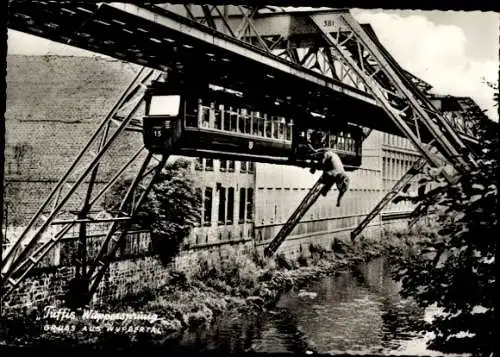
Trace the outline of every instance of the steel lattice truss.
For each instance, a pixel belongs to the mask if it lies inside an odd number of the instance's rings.
[[[117,168],[114,175],[98,193],[94,193],[94,183],[99,175],[99,166],[111,147],[126,130],[140,130],[141,124],[133,117],[141,109],[144,86],[163,72],[170,71],[192,75],[212,76],[210,80],[245,88],[254,81],[274,96],[304,101],[304,107],[330,115],[329,111],[345,102],[355,103],[349,108],[366,107],[374,118],[357,118],[361,126],[383,130],[385,125],[409,138],[431,166],[438,167],[446,165],[451,168],[446,175],[450,179],[454,172],[468,170],[473,163],[467,146],[476,140],[462,133],[457,134],[450,124],[433,106],[424,93],[431,87],[399,67],[379,42],[369,26],[359,25],[347,10],[288,13],[273,7],[150,4],[142,5],[124,2],[107,4],[88,2],[12,0],[9,9],[9,27],[18,30],[107,55],[151,68],[142,70],[120,98],[34,216],[19,239],[3,258],[1,268],[3,296],[13,291],[37,264],[64,236],[75,225],[81,225],[77,277],[84,282],[90,295],[95,292],[120,243],[126,235],[135,214],[148,193],[154,178],[162,169],[168,155],[157,159],[141,148],[129,153],[130,160],[121,168]],[[99,199],[139,157],[143,164],[137,165],[135,177],[113,218],[104,242],[96,258],[88,262],[86,248],[86,228],[97,222],[89,213]],[[55,223],[58,216],[77,189],[85,185],[87,193],[73,219],[67,220],[55,234],[47,236],[44,232]],[[440,159],[430,152],[431,145],[439,149]],[[241,70],[243,64],[255,70]],[[74,178],[74,184],[68,185],[70,177]],[[256,79],[254,72],[263,74]]]

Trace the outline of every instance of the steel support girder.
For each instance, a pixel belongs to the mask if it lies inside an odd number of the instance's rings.
[[[306,68],[314,70],[328,78],[339,79],[344,83],[365,91],[360,80],[354,79],[348,66],[338,63],[336,68],[331,58],[327,60],[321,48],[324,43],[322,36],[303,13],[290,13],[256,14],[255,9],[244,9],[240,6],[234,7],[239,10],[239,14],[234,11],[229,15],[223,16],[218,6],[211,6],[218,11],[209,11],[202,6],[202,11],[196,11],[192,7],[188,13],[191,18],[201,23],[208,23],[213,28],[221,32],[227,32],[241,34],[243,28],[248,30],[245,36],[233,36],[261,49],[287,59]],[[324,14],[325,20],[329,17],[333,17],[348,12],[345,10],[339,10],[335,12],[329,11]],[[348,28],[338,28],[337,31],[345,32]],[[336,73],[340,65],[342,74]]]
[[[118,249],[125,238],[132,224],[135,217],[148,195],[154,183],[159,176],[169,156],[170,155],[163,155],[162,158],[153,170],[147,171],[148,166],[151,162],[153,158],[153,154],[149,152],[135,178],[132,182],[127,193],[120,204],[119,211],[122,211],[127,205],[131,205],[130,210],[127,214],[130,219],[126,221],[117,238],[113,237],[118,227],[118,222],[113,222],[97,256],[87,273],[89,278],[89,296],[92,296],[96,290]],[[108,244],[112,243],[111,248]],[[142,190],[138,189],[142,186]]]
[[[271,50],[275,54],[292,62],[301,64],[306,68],[311,69],[330,78],[338,79],[345,83],[364,91],[367,91],[360,78],[356,76],[345,62],[332,58],[329,53],[320,48],[323,43],[323,36],[309,20],[310,12],[298,12],[292,13],[277,12],[261,14],[257,13],[251,20],[252,31],[243,40],[267,51]],[[347,10],[332,10],[314,11],[315,17],[320,17],[320,21],[332,24],[331,30],[338,33],[349,33],[351,28],[338,19],[344,15],[349,15]],[[223,17],[221,12],[217,11],[218,15],[211,14],[211,22],[214,28],[222,32],[226,29],[236,29],[245,19],[245,15],[240,14],[235,10]],[[329,56],[330,71],[320,68],[316,69],[301,60],[297,60],[301,53],[297,54],[297,49],[307,51],[306,58],[310,55],[312,50],[316,50],[316,59],[315,64],[319,62],[319,56]],[[406,71],[402,70],[404,75],[422,92],[427,92],[432,86]],[[361,46],[357,45],[357,52],[351,52],[351,56],[356,57],[356,62],[363,66],[366,61],[361,50]],[[450,128],[445,128],[453,137],[454,142],[460,144],[461,139],[469,140],[465,136],[466,132],[459,132],[458,136],[454,134]],[[193,12],[190,17],[201,22],[203,18],[199,12]],[[270,40],[273,44],[272,48],[262,44]],[[368,30],[373,33],[369,25],[361,25]],[[297,55],[289,54],[292,48]],[[449,126],[447,121],[442,125]]]
[[[60,193],[60,191],[68,180],[71,174],[73,174],[78,165],[82,159],[89,151],[92,145],[101,134],[102,136],[102,131],[106,129],[109,124],[109,122],[124,103],[127,96],[134,84],[140,77],[145,69],[141,69],[134,79],[121,95],[119,99],[110,111],[105,119],[101,123],[87,143],[77,156],[74,161],[63,176],[55,186],[49,195],[29,222],[25,229],[21,234],[20,238],[16,241],[11,250],[3,259],[3,263],[9,260],[14,249],[16,249],[29,230],[36,222],[55,196]],[[77,182],[82,182],[85,176],[80,175],[80,180]],[[40,234],[46,227],[39,229]],[[94,162],[96,167],[98,162]],[[87,173],[92,169],[91,167]]]
[[[358,225],[351,233],[351,240],[355,240],[357,237],[368,225],[383,209],[388,203],[392,201],[397,194],[402,190],[404,186],[408,184],[417,176],[421,169],[425,166],[426,162],[425,158],[419,158],[412,166],[384,196],[372,210],[363,219]]]
[[[281,245],[286,239],[309,209],[317,200],[321,192],[322,187],[324,186],[322,177],[320,177],[315,184],[309,191],[303,199],[299,205],[286,222],[281,228],[277,235],[273,239],[264,250],[265,257],[270,257],[278,250]]]
[[[280,37],[285,40],[276,46],[277,49],[311,47],[322,43],[322,36],[309,21],[308,17],[312,12],[275,12],[273,13],[257,13],[252,19],[252,27],[254,30],[246,36],[246,40],[256,45],[259,43],[258,35],[262,38],[275,38]],[[233,29],[237,28],[245,18],[243,14],[234,11],[226,17],[216,16],[212,16],[212,20],[217,30],[222,31],[226,23]],[[347,13],[349,10],[333,10],[317,11],[313,12],[327,20],[337,16],[342,13]],[[203,19],[199,12],[194,14],[196,19]],[[344,31],[343,27],[338,29]],[[167,6],[166,9],[171,9]]]
[[[35,214],[19,238],[3,258],[1,267],[2,273],[2,296],[11,292],[43,258],[64,236],[78,221],[86,224],[86,219],[81,210],[77,214],[78,220],[66,224],[53,236],[35,249],[40,242],[43,232],[54,222],[56,217],[63,209],[66,203],[78,188],[82,186],[90,173],[95,174],[91,176],[90,184],[95,180],[96,169],[104,156],[125,130],[142,103],[142,95],[140,91],[135,90],[134,85],[143,88],[145,83],[158,77],[159,74],[151,69],[145,76],[143,67],[123,93],[74,161]],[[83,203],[83,211],[88,213],[91,208],[141,154],[145,148],[140,148],[123,166],[103,188],[93,198],[91,190],[87,190],[87,195]],[[42,216],[43,211],[49,206],[53,201],[53,208],[43,224],[34,232],[24,248],[20,249],[21,242],[26,238],[29,230]],[[131,101],[133,105],[117,127],[108,138],[108,130],[116,115],[123,107],[127,107],[127,101]],[[58,197],[70,176],[77,176],[76,180],[62,198]],[[97,152],[93,154],[90,149],[99,137],[101,138]],[[87,253],[80,249],[78,265],[85,265],[82,255]],[[92,159],[85,164],[83,158],[90,155]],[[76,276],[83,277],[85,269],[79,271]],[[81,171],[76,173],[79,166]]]
[[[281,59],[271,53],[253,46],[246,45],[241,41],[233,39],[194,27],[180,21],[173,16],[169,16],[168,11],[157,12],[152,8],[142,7],[130,4],[114,4],[104,5],[165,27],[170,30],[178,32],[196,41],[200,41],[221,50],[228,51],[232,54],[242,56],[250,59],[266,67],[293,75],[299,78],[322,87],[328,90],[332,90],[338,93],[342,93],[369,104],[376,105],[376,101],[369,95],[360,93],[356,90],[351,90],[347,87],[338,84],[323,75],[310,73],[301,69],[297,64]]]
[[[15,279],[7,279],[7,284],[9,285],[2,296],[7,296],[28,274],[63,238],[70,229],[76,224],[81,222],[82,220],[76,219],[75,220],[61,221],[53,221],[51,225],[65,225],[51,239],[46,241],[32,253],[30,257],[18,263],[13,272],[13,275],[21,274]],[[105,186],[92,199],[89,203],[91,207],[104,195],[113,184],[115,184],[124,172],[144,151],[144,147],[141,147],[122,167]],[[99,220],[87,219],[83,220],[89,223],[98,223],[130,220],[130,217],[118,217]]]
[[[418,126],[423,124],[437,142],[446,158],[453,164],[456,170],[460,171],[468,168],[468,162],[461,157],[460,146],[461,142],[451,144],[436,123],[442,123],[446,120],[436,115],[437,119],[432,120],[421,106],[426,104],[419,101],[398,75],[377,47],[350,15],[343,14],[335,20],[350,27],[352,34],[350,38],[355,37],[358,43],[362,41],[363,48],[362,52],[367,52],[372,61],[371,67],[378,67],[376,71],[385,73],[385,82],[380,82],[383,78],[375,79],[373,73],[366,73],[366,69],[354,59],[344,45],[348,39],[341,42],[339,37],[332,36],[331,27],[335,28],[334,24],[324,24],[321,18],[311,15],[311,20],[323,34],[325,39],[332,48],[351,68],[371,92],[400,129],[412,142],[433,166],[438,167],[438,163],[422,145],[422,140],[419,136]],[[395,86],[389,92],[397,90],[394,94],[407,103],[405,108],[397,108],[390,100],[387,85]],[[413,116],[416,130],[411,130],[402,115],[408,116],[410,112]],[[448,129],[443,124],[444,130]]]

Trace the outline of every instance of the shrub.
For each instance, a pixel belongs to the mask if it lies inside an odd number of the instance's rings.
[[[477,160],[478,168],[462,176],[459,182],[451,184],[440,181],[437,187],[425,194],[416,209],[416,217],[426,218],[430,213],[435,215],[441,229],[430,233],[431,239],[420,240],[420,246],[406,258],[399,261],[396,276],[402,283],[402,296],[411,297],[424,307],[435,305],[443,310],[443,314],[421,328],[425,331],[431,331],[435,336],[431,341],[431,347],[440,351],[461,352],[471,352],[483,355],[493,354],[495,342],[495,284],[496,280],[495,257],[497,237],[497,187],[496,180],[498,149],[498,139],[485,131],[481,133],[483,149]]]
[[[277,268],[281,269],[292,270],[293,268],[293,266],[290,260],[287,258],[286,257],[284,253],[280,253],[275,256],[275,260]]]
[[[309,265],[309,263],[307,257],[304,256],[302,252],[296,261],[298,262],[300,266],[305,267]]]
[[[191,162],[184,159],[179,159],[174,162],[167,164],[153,186],[145,202],[134,219],[132,228],[150,230],[154,252],[158,254],[163,264],[168,265],[178,253],[182,247],[182,243],[194,225],[199,221],[200,215],[201,199],[197,193],[193,175],[190,169]],[[120,203],[133,180],[129,178],[121,181],[113,187],[110,194],[106,196],[103,205],[106,210],[114,210]]]

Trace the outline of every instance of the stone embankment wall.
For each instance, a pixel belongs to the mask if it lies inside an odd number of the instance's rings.
[[[186,247],[169,267],[165,267],[157,257],[152,254],[151,238],[148,232],[132,232],[127,237],[126,242],[119,250],[104,277],[92,302],[93,307],[98,307],[111,302],[158,288],[166,284],[169,278],[169,269],[176,268],[196,268],[198,258],[201,254],[210,259],[220,259],[229,243],[200,249]],[[2,307],[3,313],[19,312],[26,308],[37,306],[58,305],[62,303],[70,281],[75,275],[76,240],[67,240],[60,243],[48,257],[37,268],[32,271],[27,279],[13,292],[2,301]],[[349,239],[350,228],[333,232],[328,232],[301,237],[292,237],[284,242],[279,251],[287,256],[296,258],[300,254],[308,256],[310,243],[318,244],[329,250],[334,239],[338,238],[344,240]],[[238,253],[250,252],[255,250],[262,251],[267,242],[258,242],[249,238],[245,243],[231,244],[232,248]],[[88,248],[89,257],[95,257],[104,237],[97,235],[89,239]],[[365,234],[372,236],[377,236],[381,230],[379,225],[371,225],[366,230]],[[390,221],[390,228],[404,225],[403,221]]]

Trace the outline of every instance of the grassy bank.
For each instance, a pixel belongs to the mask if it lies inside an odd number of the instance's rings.
[[[348,244],[336,239],[328,251],[317,245],[310,245],[308,251],[293,260],[280,254],[271,259],[265,259],[259,254],[241,254],[229,248],[222,252],[220,259],[211,260],[208,256],[201,253],[191,269],[171,269],[169,282],[159,290],[145,292],[139,296],[132,296],[127,299],[107,306],[98,312],[109,315],[92,314],[87,311],[84,316],[74,313],[52,313],[45,311],[32,311],[30,316],[15,320],[4,320],[1,334],[8,337],[6,343],[58,341],[69,343],[88,344],[144,342],[149,343],[159,343],[170,335],[187,328],[199,328],[212,322],[216,316],[225,311],[234,311],[244,313],[258,313],[273,306],[281,294],[293,287],[299,288],[310,281],[348,269],[354,265],[381,255],[399,256],[412,247],[422,235],[400,234],[387,235],[380,241],[366,240]],[[116,317],[110,321],[109,316]]]

